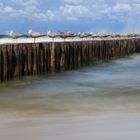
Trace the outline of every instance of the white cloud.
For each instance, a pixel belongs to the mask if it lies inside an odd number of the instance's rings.
[[[113,4],[110,4],[109,0],[108,1],[102,0],[75,0],[61,0],[61,5],[56,6],[53,10],[49,8],[43,9],[40,7],[39,2],[38,0],[7,0],[9,5],[0,3],[0,9],[1,13],[3,8],[3,12],[7,13],[11,16],[18,17],[18,16],[22,16],[25,18],[48,20],[58,20],[56,19],[62,20],[66,19],[67,20],[75,20],[81,18],[89,18],[90,20],[94,19],[94,20],[98,19],[107,18],[106,17],[110,19],[124,22],[125,21],[129,18],[131,18],[137,16],[138,19],[140,15],[140,0],[133,0],[133,2],[130,0],[112,0]]]
[[[62,21],[62,22],[66,20],[71,21],[80,20],[80,22],[82,18],[91,21],[89,22],[95,21],[98,19],[102,20],[103,19],[109,19],[115,22],[118,22],[123,24],[127,26],[128,27],[135,25],[136,22],[140,23],[140,0],[58,0],[57,4],[53,7],[51,8],[47,7],[47,0],[43,2],[42,0],[42,3],[46,4],[46,8],[41,6],[39,0],[0,0],[0,12],[3,13],[7,14],[7,16],[20,17],[26,19],[30,19],[46,21],[51,20],[58,20]],[[131,20],[131,24],[126,24]],[[128,29],[127,27],[126,30]]]
[[[53,11],[52,13],[52,10],[46,9],[47,10],[42,10],[41,6],[40,8],[39,5],[39,4],[37,0],[7,0],[7,3],[0,3],[0,12],[2,13],[9,14],[6,16],[14,17],[18,17],[30,20],[44,20],[42,21],[47,20],[45,21],[50,20],[51,20],[55,19],[55,15]]]
[[[15,11],[11,6],[7,6],[5,7],[4,8],[4,12],[9,13],[13,13]]]
[[[69,16],[73,17],[77,16],[75,17],[83,17],[88,16],[90,12],[88,8],[82,5],[74,6],[76,5],[70,5],[66,4],[65,6],[61,6],[60,9],[64,15],[68,16],[69,18]]]
[[[46,12],[46,16],[51,20],[54,20],[55,19],[55,15],[51,10],[47,10]]]
[[[90,18],[91,20],[94,19],[101,19],[104,17],[106,17],[110,19],[115,20],[122,22],[124,22],[130,18],[134,17],[136,16],[140,18],[140,0],[112,0],[112,3],[109,2],[111,1],[100,0],[96,1],[98,0],[63,0],[63,4],[60,8],[60,11],[65,14],[64,15],[66,18],[67,20],[69,16],[70,17],[77,19],[80,17]]]
[[[116,12],[129,12],[133,9],[132,8],[130,4],[121,3],[119,3],[115,5],[113,9],[115,13]]]
[[[78,19],[75,17],[67,17],[66,19],[69,21],[76,21]]]
[[[38,5],[38,1],[36,0],[10,0],[10,2],[15,4],[18,5],[25,6],[34,5]]]
[[[78,4],[82,4],[86,1],[84,0],[64,0],[65,3],[73,4],[77,5]]]
[[[55,15],[54,15],[52,11],[48,10],[44,13],[40,13],[42,12],[36,13],[35,13],[32,15],[34,19],[35,18],[41,20],[45,20],[43,21],[50,20],[54,20]]]

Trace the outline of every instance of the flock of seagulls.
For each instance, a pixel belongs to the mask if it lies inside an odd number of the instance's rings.
[[[100,34],[86,33],[82,32],[84,33],[80,33],[64,32],[60,32],[56,33],[54,32],[48,31],[47,35],[39,33],[40,32],[34,32],[31,28],[28,32],[28,34],[26,35],[21,34],[17,32],[11,31],[10,32],[8,35],[4,35],[3,37],[6,37],[4,36],[9,37],[14,38],[14,39],[22,37],[31,37],[35,39],[35,38],[44,37],[42,36],[47,36],[51,38],[59,38],[57,37],[65,39],[70,37],[72,38],[76,37],[83,38],[89,38],[87,37],[94,38],[106,38],[111,37],[109,38],[128,37],[136,37],[140,36],[140,35],[136,34],[118,34],[114,33],[110,34]],[[1,35],[0,37],[2,37]]]

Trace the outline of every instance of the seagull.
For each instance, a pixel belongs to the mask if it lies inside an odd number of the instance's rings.
[[[54,38],[59,37],[59,34],[51,32],[52,31],[48,31],[47,35],[51,38]]]
[[[35,38],[34,39],[34,44],[36,39],[36,38],[44,36],[46,36],[38,32],[33,32],[32,29],[29,29],[28,32],[29,37]]]
[[[29,36],[35,38],[39,37],[44,36],[44,35],[38,32],[33,32],[32,29],[29,29],[28,34]]]
[[[28,33],[29,37],[35,38],[34,39],[34,44],[36,39],[36,38],[46,36],[38,32],[33,32],[33,30],[31,28],[29,31],[28,29]]]
[[[78,36],[74,33],[68,32],[60,32],[60,37],[63,38],[74,37]]]
[[[80,33],[79,36],[80,38],[91,37],[92,35],[88,33]]]
[[[17,33],[19,32],[14,32],[12,29],[9,34],[9,36],[13,38],[17,38],[21,36],[23,34]]]

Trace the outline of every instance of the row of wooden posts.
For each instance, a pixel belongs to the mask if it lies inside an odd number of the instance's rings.
[[[66,70],[70,70],[86,65],[91,62],[92,63],[96,63],[99,61],[104,60],[108,60],[112,58],[117,57],[123,56],[138,52],[140,51],[140,39],[122,39],[118,40],[108,40],[92,41],[70,42],[65,42],[59,43],[57,42],[47,43],[17,44],[10,44],[0,45],[0,82],[7,81],[14,78],[19,78],[24,76],[33,75],[39,75],[46,74],[52,72],[62,71]]]

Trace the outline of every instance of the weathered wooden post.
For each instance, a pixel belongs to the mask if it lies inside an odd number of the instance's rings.
[[[52,42],[52,45],[50,49],[51,49],[51,71],[54,72],[55,72],[55,42]]]
[[[35,43],[29,44],[31,43],[14,44],[0,45],[0,82],[6,81],[13,78],[19,78],[23,76],[30,75],[38,75],[50,72],[69,70],[88,64],[90,62],[98,62],[98,61],[111,59],[113,57],[117,57],[127,55],[129,55],[136,52],[140,52],[140,38],[123,39],[119,38],[121,39],[101,40],[86,41],[74,42],[57,42]]]

